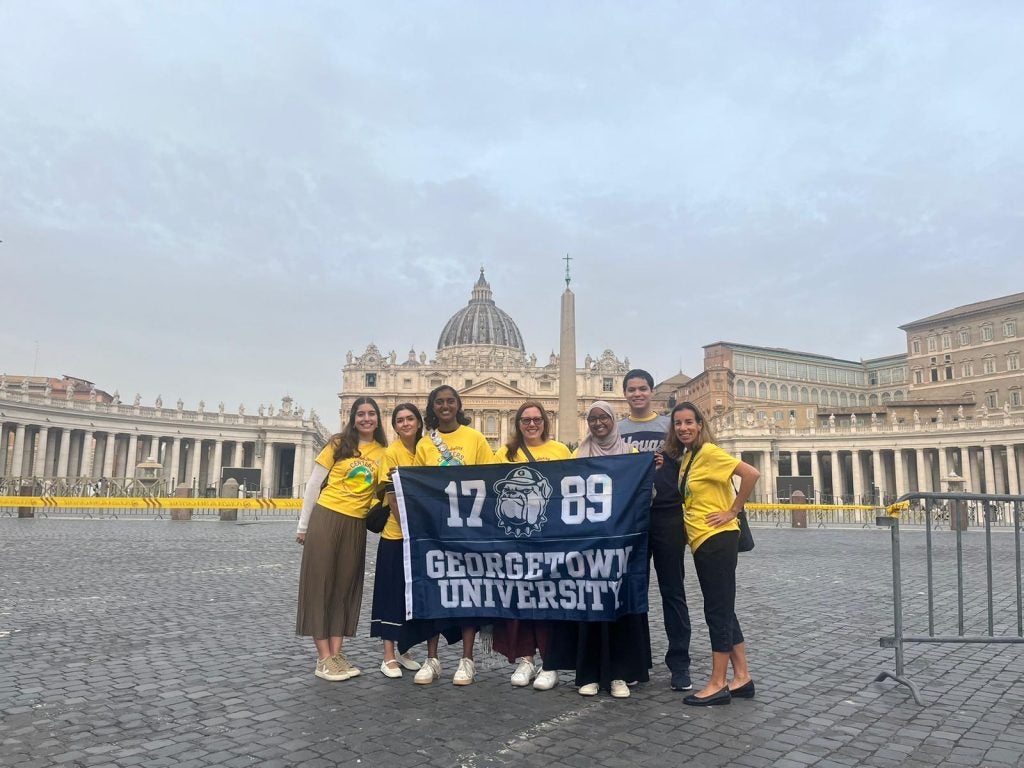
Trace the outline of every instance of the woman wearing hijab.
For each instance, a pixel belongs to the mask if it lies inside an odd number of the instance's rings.
[[[545,665],[557,669],[575,669],[577,689],[582,696],[593,696],[605,688],[614,698],[625,698],[630,696],[629,684],[648,681],[652,662],[649,633],[646,614],[627,614],[612,622],[557,622],[552,629],[549,655],[544,659]],[[612,405],[604,401],[596,401],[587,412],[588,433],[574,454],[575,458],[619,455],[633,452],[620,437]]]

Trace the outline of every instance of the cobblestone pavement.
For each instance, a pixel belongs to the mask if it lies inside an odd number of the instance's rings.
[[[380,646],[367,637],[375,537],[371,537],[361,636],[346,643],[349,658],[364,670],[360,677],[333,684],[313,677],[314,653],[310,640],[293,636],[299,555],[291,523],[35,520],[0,519],[0,764],[7,766],[281,766],[632,766],[636,765],[839,766],[1020,765],[1024,751],[1023,646],[909,646],[908,669],[930,706],[918,707],[902,686],[872,682],[879,669],[893,669],[893,652],[878,647],[878,637],[891,633],[891,569],[887,531],[755,529],[757,550],[741,557],[739,614],[748,642],[758,698],[706,709],[684,707],[661,663],[629,699],[583,698],[566,682],[547,693],[509,686],[510,664],[483,659],[476,684],[460,689],[449,684],[459,653],[442,647],[443,681],[426,687],[379,674]],[[997,633],[1016,632],[1012,534],[996,534]],[[923,630],[922,568],[923,534],[904,533],[905,586],[911,629]],[[985,622],[983,537],[966,535],[968,630]],[[937,535],[940,631],[955,629],[952,534]],[[711,667],[698,590],[691,570],[687,580],[694,619],[693,670],[698,687]],[[666,650],[657,598],[650,613],[656,660]]]

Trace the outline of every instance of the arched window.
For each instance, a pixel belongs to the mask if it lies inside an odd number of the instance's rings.
[[[741,379],[737,379],[734,386],[735,388],[735,393],[737,397],[745,397],[746,393],[746,388],[745,381]]]
[[[840,395],[840,405],[843,407],[848,407],[849,403],[849,397],[847,392],[842,392]]]
[[[810,401],[815,403],[819,403],[819,393],[816,387],[810,390]]]
[[[839,406],[839,396],[838,392],[833,390],[830,394],[830,404],[834,406]]]
[[[772,400],[778,400],[779,396],[778,390],[778,386],[773,383],[769,389],[769,398]]]
[[[877,405],[878,403],[878,399],[876,395],[875,394],[871,394],[868,400],[868,404],[871,405]]]
[[[894,394],[894,401],[898,402],[903,401],[904,397],[904,393],[900,390],[897,390]]]
[[[810,402],[808,387],[801,387],[800,392],[801,402],[807,403]]]
[[[789,401],[790,397],[789,388],[785,385],[780,386],[780,399],[783,401]]]
[[[881,399],[881,404],[885,404],[891,401],[891,394],[888,392],[886,392],[882,394]]]
[[[748,382],[747,389],[747,396],[750,398],[756,398],[757,394],[757,388],[755,382],[751,381],[752,382]]]
[[[497,418],[493,415],[488,415],[485,420],[485,432],[489,434],[497,434],[498,431],[497,426]]]
[[[767,400],[768,396],[768,390],[766,384],[763,382],[759,384],[758,395],[761,400]]]

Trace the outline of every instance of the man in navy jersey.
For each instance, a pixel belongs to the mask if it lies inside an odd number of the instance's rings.
[[[663,606],[664,622],[668,645],[665,662],[671,673],[672,690],[691,690],[689,647],[691,628],[684,587],[684,551],[686,543],[681,498],[677,485],[679,464],[663,454],[661,465],[656,471],[650,521],[648,549],[656,570]],[[650,372],[636,368],[626,374],[623,381],[623,389],[631,414],[618,423],[619,433],[627,444],[642,452],[660,453],[669,427],[669,418],[654,412],[651,404],[654,382]]]

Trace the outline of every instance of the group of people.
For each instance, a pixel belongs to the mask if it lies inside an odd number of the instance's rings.
[[[362,598],[367,513],[378,498],[392,510],[378,545],[369,635],[383,640],[382,674],[395,679],[415,670],[414,682],[427,685],[440,678],[439,639],[462,644],[462,655],[451,682],[469,686],[475,679],[474,647],[481,624],[493,624],[493,648],[515,664],[511,685],[546,691],[558,685],[559,672],[573,670],[579,694],[590,697],[605,689],[615,698],[629,697],[631,685],[648,680],[652,662],[647,614],[628,614],[610,623],[499,619],[461,620],[405,619],[402,532],[390,478],[393,469],[405,466],[443,466],[544,461],[639,452],[655,453],[655,475],[648,541],[661,595],[668,646],[665,660],[674,690],[692,691],[689,649],[691,629],[684,587],[684,551],[689,545],[702,592],[712,651],[712,671],[704,688],[683,698],[688,706],[728,705],[733,698],[753,698],[755,690],[747,665],[744,639],[735,611],[739,513],[758,479],[758,471],[715,445],[711,428],[696,404],[678,403],[667,417],[652,411],[653,377],[637,368],[625,375],[622,386],[631,414],[619,421],[608,402],[593,402],[586,414],[588,431],[575,452],[551,437],[551,421],[540,402],[526,401],[518,408],[508,442],[493,453],[484,435],[470,427],[456,389],[444,384],[429,394],[425,415],[412,403],[397,405],[390,418],[397,440],[387,445],[378,404],[368,396],[355,400],[347,423],[318,456],[306,488],[296,538],[303,546],[296,633],[313,638],[317,651],[316,676],[336,682],[360,675],[343,653],[344,638],[355,636]],[[427,657],[420,665],[408,650],[425,641]]]

